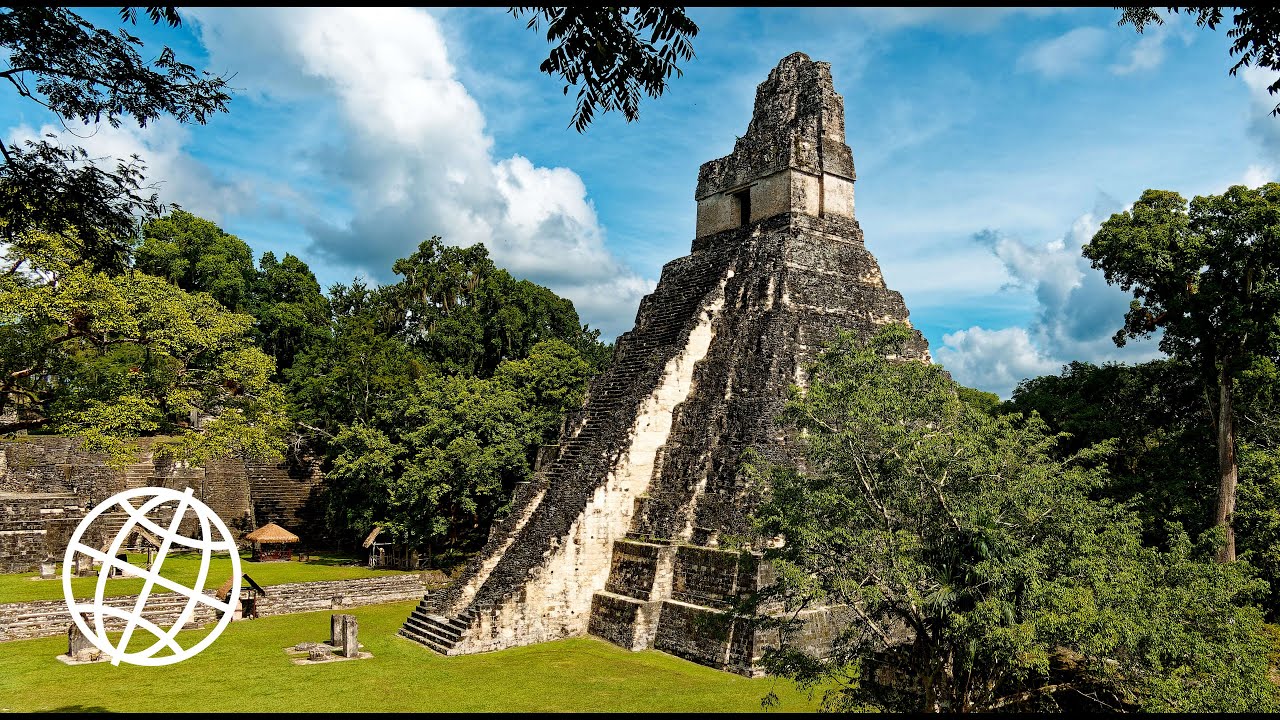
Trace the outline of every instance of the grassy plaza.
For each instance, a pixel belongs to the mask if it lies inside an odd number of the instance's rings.
[[[817,704],[782,680],[752,679],[721,672],[654,651],[630,652],[595,638],[585,637],[471,656],[444,657],[394,634],[414,605],[411,601],[350,609],[360,622],[360,640],[373,659],[294,666],[282,649],[303,641],[324,641],[328,636],[329,612],[314,612],[233,623],[213,645],[194,658],[166,667],[113,666],[106,662],[67,667],[54,657],[66,649],[66,638],[55,637],[0,643],[0,712],[27,711],[93,712],[100,711],[158,712],[515,711],[749,712],[762,710],[761,699],[772,690],[779,695],[778,711],[807,711]],[[207,629],[180,633],[180,644],[190,647]]]

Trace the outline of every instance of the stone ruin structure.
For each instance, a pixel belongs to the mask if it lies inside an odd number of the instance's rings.
[[[192,488],[196,497],[213,509],[237,536],[271,521],[293,528],[314,527],[317,523],[315,503],[324,483],[318,462],[308,458],[291,462],[265,463],[233,458],[209,462],[204,468],[157,457],[152,447],[159,438],[141,438],[141,453],[135,463],[113,468],[104,456],[84,451],[79,438],[33,435],[0,442],[0,572],[25,572],[37,569],[48,558],[60,563],[71,534],[90,508],[119,491],[139,487]],[[123,510],[112,510],[94,528],[109,538],[128,520]]]
[[[542,464],[533,481],[517,489],[509,516],[494,525],[487,544],[448,590],[427,593],[400,633],[445,654],[482,652],[590,633],[630,649],[654,648],[718,668],[751,674],[772,635],[729,611],[736,601],[771,582],[771,570],[756,547],[741,547],[757,492],[743,477],[743,452],[751,447],[767,460],[796,459],[800,451],[796,436],[776,421],[793,384],[805,385],[805,367],[839,329],[868,338],[883,324],[909,318],[901,295],[887,288],[854,215],[854,164],[845,139],[843,101],[833,88],[829,65],[796,53],[784,58],[757,90],[753,118],[731,154],[701,165],[696,191],[697,223],[691,254],[666,264],[656,290],[641,301],[634,329],[617,338],[612,366],[591,383],[584,409],[568,417],[558,446]],[[802,613],[803,627],[789,639],[820,654],[849,619],[840,608],[815,608]],[[928,361],[926,340],[916,332],[909,356]]]

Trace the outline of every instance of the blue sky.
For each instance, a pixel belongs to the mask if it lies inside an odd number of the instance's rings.
[[[847,139],[857,164],[857,215],[890,287],[900,291],[938,360],[961,382],[1007,396],[1020,378],[1059,371],[1070,360],[1144,360],[1158,355],[1152,340],[1118,349],[1110,342],[1130,299],[1090,268],[1078,252],[1100,223],[1151,187],[1195,195],[1274,180],[1280,163],[1280,119],[1269,118],[1268,73],[1250,70],[1231,78],[1226,31],[1208,31],[1181,17],[1140,37],[1110,9],[689,9],[699,26],[694,59],[661,99],[644,99],[637,123],[603,115],[582,135],[568,128],[573,100],[536,68],[548,51],[545,39],[499,9],[236,9],[185,10],[183,28],[133,28],[153,48],[169,43],[191,65],[233,75],[231,112],[199,127],[161,121],[145,128],[73,128],[97,156],[143,155],[164,199],[213,220],[261,251],[292,252],[308,262],[324,286],[361,277],[391,281],[390,265],[433,234],[455,244],[486,243],[498,264],[572,298],[584,320],[611,337],[630,328],[639,299],[653,288],[665,262],[688,253],[696,217],[693,193],[699,164],[728,153],[749,121],[755,87],[783,56],[798,50],[830,63],[837,90],[845,99]],[[0,108],[0,127],[10,140],[62,129],[35,104],[6,101]],[[83,12],[100,25],[118,26],[114,10]]]

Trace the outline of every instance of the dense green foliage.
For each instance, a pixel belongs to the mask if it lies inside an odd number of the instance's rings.
[[[288,375],[297,418],[313,444],[325,452],[330,463],[328,517],[333,540],[350,544],[380,525],[390,537],[435,557],[438,552],[465,550],[483,541],[493,518],[503,511],[517,483],[528,480],[540,444],[556,442],[562,413],[581,405],[588,379],[598,371],[610,348],[598,342],[598,332],[581,325],[571,302],[534,283],[515,279],[491,262],[483,245],[457,249],[434,237],[392,267],[402,280],[373,290],[358,281],[331,288],[332,336],[300,353]]]
[[[1233,521],[1238,478],[1236,400],[1235,383],[1258,357],[1274,357],[1280,344],[1280,184],[1272,183],[1253,190],[1235,185],[1219,196],[1197,196],[1189,203],[1176,192],[1147,190],[1131,209],[1111,216],[1082,250],[1094,267],[1103,270],[1107,280],[1136,296],[1114,340],[1121,347],[1128,338],[1146,336],[1162,329],[1159,347],[1165,353],[1194,370],[1208,402],[1218,450],[1218,476],[1215,521],[1227,537],[1219,556],[1224,562],[1236,558]]]
[[[145,195],[140,160],[120,160],[114,170],[102,168],[81,149],[43,141],[0,145],[0,231],[0,432],[53,431],[84,436],[89,447],[125,457],[133,436],[161,433],[175,437],[165,449],[198,460],[235,451],[254,456],[279,455],[284,420],[282,392],[272,381],[273,361],[251,343],[252,320],[206,294],[186,292],[140,271],[130,262],[139,213],[153,216],[161,210],[155,194]],[[140,41],[122,29],[114,33],[99,29],[65,8],[13,7],[0,11],[0,44],[9,65],[0,74],[20,97],[39,103],[66,122],[119,124],[128,115],[141,126],[161,116],[198,124],[226,108],[225,82],[179,62],[167,47],[149,62],[139,56]],[[152,22],[180,23],[172,8],[147,8]],[[213,416],[198,433],[193,426],[202,414]],[[137,13],[126,7],[121,18],[133,23]]]
[[[846,605],[859,616],[827,661],[784,650],[767,658],[772,670],[808,683],[835,682],[823,701],[826,709],[876,708],[895,711],[958,711],[1008,709],[1268,710],[1277,708],[1277,688],[1266,678],[1271,641],[1255,603],[1264,589],[1245,563],[1212,563],[1212,542],[1196,544],[1175,527],[1162,547],[1143,546],[1140,520],[1128,507],[1090,497],[1105,481],[1105,473],[1089,455],[1060,457],[1055,437],[1037,416],[991,415],[963,399],[939,366],[887,360],[910,335],[906,326],[890,326],[868,346],[858,347],[850,336],[840,337],[815,365],[809,387],[790,401],[785,414],[806,436],[806,468],[769,467],[772,493],[758,515],[762,534],[786,540],[771,551],[781,578],[773,590],[793,609],[825,603]]]
[[[1129,503],[1139,515],[1148,543],[1167,542],[1167,523],[1176,522],[1194,536],[1212,527],[1215,519],[1205,499],[1215,493],[1216,452],[1207,403],[1193,371],[1176,361],[1162,360],[1135,365],[1072,363],[1058,376],[1045,376],[1023,381],[1001,411],[1040,414],[1052,431],[1067,433],[1054,452],[1064,458],[1091,446],[1097,446],[1092,456],[1107,478],[1094,495]],[[1273,621],[1280,618],[1280,485],[1280,383],[1274,358],[1256,358],[1253,365],[1241,374],[1236,411],[1240,421],[1240,481],[1236,520],[1240,557],[1250,562],[1271,588],[1269,601],[1262,604]]]
[[[32,231],[4,251],[4,257],[24,269],[0,276],[0,414],[10,413],[9,419],[0,421],[0,432],[23,430],[55,431],[85,437],[88,447],[124,457],[131,437],[163,433],[176,439],[167,448],[197,461],[234,452],[262,458],[280,454],[285,421],[283,391],[271,381],[274,363],[251,342],[252,317],[231,312],[205,293],[188,293],[154,276],[135,271],[113,274],[93,269],[78,251],[79,244],[60,235]],[[192,421],[201,415],[213,416],[197,432]]]
[[[1212,506],[1205,501],[1216,493],[1216,462],[1215,443],[1204,394],[1191,370],[1176,361],[1160,360],[1137,365],[1070,363],[1059,376],[1044,376],[1022,381],[1002,410],[1027,415],[1036,411],[1047,423],[1051,431],[1068,433],[1057,445],[1057,455],[1067,457],[1095,445],[1106,443],[1094,457],[1107,470],[1108,480],[1098,493],[1114,499],[1132,502],[1144,520],[1151,541],[1162,540],[1166,520],[1176,522],[1195,535],[1213,526]]]
[[[248,244],[209,221],[177,209],[168,215],[148,222],[143,229],[143,241],[135,253],[135,269],[166,279],[188,292],[207,292],[227,309],[251,315],[255,319],[254,336],[259,346],[276,361],[277,370],[282,372],[290,367],[296,354],[327,338],[326,326],[329,320],[329,304],[309,267],[290,253],[281,262],[271,252],[263,253],[258,269],[254,268],[252,251]]]
[[[260,347],[275,359],[278,372],[291,368],[298,353],[328,339],[329,303],[310,268],[296,256],[288,253],[279,261],[272,252],[265,252],[259,261],[259,268],[253,287],[253,302],[249,310],[256,320],[255,331]]]
[[[231,453],[278,458],[285,449],[322,455],[331,468],[328,539],[349,545],[380,524],[390,537],[415,547],[459,549],[475,542],[505,505],[515,484],[529,477],[539,444],[556,440],[561,412],[581,403],[587,379],[608,362],[612,349],[580,322],[571,302],[494,266],[483,246],[457,249],[434,237],[391,268],[402,280],[379,288],[337,285],[326,299],[308,266],[293,255],[264,254],[255,269],[250,245],[208,221],[177,209],[167,215],[145,182],[141,159],[120,160],[115,169],[103,168],[82,150],[41,142],[0,145],[4,161],[0,175],[0,434],[21,431],[71,433],[124,461],[138,435],[168,435],[164,449],[198,462]],[[179,62],[168,47],[146,62],[138,52],[143,43],[123,29],[111,34],[64,8],[11,8],[0,10],[0,42],[9,64],[0,74],[21,97],[45,106],[66,122],[119,124],[127,116],[142,126],[162,116],[199,124],[227,109],[227,82]],[[636,29],[653,28],[673,43],[667,50],[636,58],[646,90],[670,71],[672,55],[687,57],[681,13],[658,8],[635,15]],[[151,23],[181,24],[175,8],[144,8]],[[630,89],[589,102],[634,108]],[[138,9],[122,8],[121,21],[136,23]]]
[[[382,289],[371,299],[382,328],[400,337],[438,372],[490,377],[504,360],[526,357],[539,341],[559,338],[593,359],[601,357],[597,350],[599,332],[583,327],[571,302],[527,280],[516,280],[506,271],[495,266],[483,245],[460,248],[444,244],[438,236],[422,242],[415,253],[394,263],[392,270],[403,279]]]

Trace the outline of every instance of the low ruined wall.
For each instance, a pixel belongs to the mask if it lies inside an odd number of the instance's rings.
[[[82,450],[82,440],[78,438],[51,436],[27,436],[19,439],[0,441],[0,492],[23,493],[69,493],[85,498],[105,498],[124,488],[123,472],[107,466],[103,458]]]
[[[380,577],[274,585],[265,587],[267,595],[258,599],[259,616],[266,616],[335,609],[420,599],[425,589],[424,578],[420,573]],[[64,600],[0,604],[0,642],[21,639],[64,635],[71,621]],[[158,625],[167,628],[178,618],[186,602],[185,597],[172,593],[152,593],[142,615]],[[217,614],[208,606],[201,603],[187,628],[195,628],[217,620]],[[107,598],[104,603],[114,607],[131,609],[136,601],[136,595]],[[105,624],[108,630],[123,630],[124,620],[117,618],[107,618]],[[32,580],[53,583],[59,580]],[[212,595],[214,591],[206,590],[205,594]]]
[[[300,535],[304,545],[317,535],[317,501],[324,479],[316,462],[308,460],[301,463],[255,463],[233,458],[212,461],[201,467],[155,457],[151,449],[160,438],[142,438],[137,463],[112,467],[104,456],[83,451],[81,439],[55,436],[29,436],[0,442],[0,572],[32,572],[45,557],[61,557],[68,536],[53,516],[62,513],[63,506],[90,507],[124,489],[146,487],[163,487],[177,490],[192,489],[194,496],[212,508],[236,536],[272,521]],[[123,515],[107,518],[102,529],[108,535],[124,521]],[[189,519],[183,530],[194,529],[194,519]]]
[[[259,614],[265,616],[334,609],[421,599],[426,589],[423,575],[418,573],[346,580],[285,584],[266,587],[267,595],[258,600]]]
[[[30,495],[0,493],[0,572],[22,572],[38,566],[45,559],[62,553],[85,511],[73,495]]]

